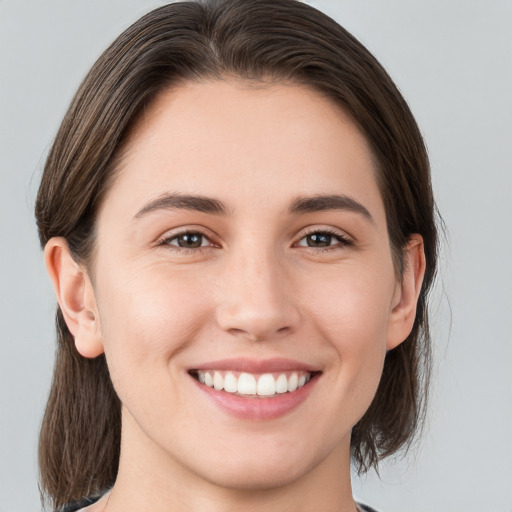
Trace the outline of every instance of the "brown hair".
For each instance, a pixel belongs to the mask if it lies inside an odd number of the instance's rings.
[[[88,264],[94,242],[95,214],[116,169],[116,158],[140,112],[163,90],[184,81],[232,76],[258,81],[291,81],[310,86],[342,107],[358,125],[371,146],[377,165],[377,178],[386,209],[388,228],[397,274],[402,272],[402,252],[411,234],[418,233],[423,236],[427,266],[413,329],[407,340],[386,355],[382,379],[371,406],[352,431],[353,458],[360,472],[378,464],[379,459],[409,445],[423,417],[430,366],[430,339],[428,325],[427,298],[436,270],[437,238],[428,159],[422,138],[409,108],[389,76],[370,53],[353,36],[326,15],[296,0],[218,0],[173,3],[157,9],[137,21],[115,40],[94,65],[79,88],[62,123],[46,163],[35,209],[42,246],[53,236],[65,237],[76,260]],[[104,356],[89,360],[79,355],[59,309],[57,313],[58,348],[52,386],[40,436],[39,455],[42,496],[55,507],[113,486],[117,471],[120,440],[120,404],[111,383]]]

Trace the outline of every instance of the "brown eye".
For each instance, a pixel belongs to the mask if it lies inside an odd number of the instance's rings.
[[[332,239],[332,235],[325,233],[313,233],[305,237],[307,246],[310,247],[327,247],[331,245]]]
[[[202,247],[209,244],[208,243],[205,236],[200,233],[196,232],[186,232],[171,238],[166,242],[170,245],[181,247],[187,249],[194,249]]]
[[[353,243],[350,239],[346,238],[341,234],[336,233],[332,233],[328,231],[315,231],[317,232],[312,232],[304,236],[296,245],[299,247],[304,247],[316,249],[321,249],[330,248],[334,249],[338,248],[342,248],[353,245]]]

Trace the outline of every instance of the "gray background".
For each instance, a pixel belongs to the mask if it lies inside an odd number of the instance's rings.
[[[410,104],[423,131],[430,153],[437,201],[448,228],[448,241],[443,249],[440,277],[433,302],[436,361],[432,407],[423,440],[401,461],[391,461],[383,467],[380,480],[373,474],[354,482],[355,495],[385,512],[512,512],[512,291],[512,92],[512,2],[508,0],[319,0],[310,2],[336,19],[357,37],[383,62]],[[0,0],[0,288],[0,512],[39,511],[36,462],[37,431],[50,382],[53,354],[53,321],[54,299],[43,266],[32,215],[33,204],[45,156],[67,106],[81,78],[107,44],[132,21],[163,2],[136,0]]]

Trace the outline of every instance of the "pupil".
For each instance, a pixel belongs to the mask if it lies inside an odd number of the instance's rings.
[[[179,237],[178,242],[180,247],[189,248],[196,248],[201,247],[202,239],[202,235],[195,233],[190,233],[188,234],[184,234]]]
[[[331,245],[331,242],[332,236],[328,234],[317,234],[319,233],[315,234],[308,235],[307,240],[308,246],[313,247],[326,247]]]

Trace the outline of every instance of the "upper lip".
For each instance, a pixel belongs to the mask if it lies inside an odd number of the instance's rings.
[[[264,359],[260,360],[247,358],[232,358],[228,359],[217,360],[203,363],[190,369],[193,370],[204,370],[237,371],[257,374],[278,372],[283,371],[292,371],[296,370],[308,372],[316,372],[320,371],[318,367],[291,359],[283,358],[278,358]]]

